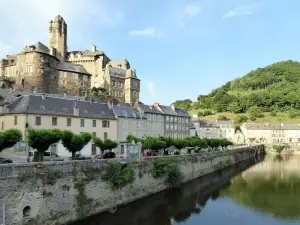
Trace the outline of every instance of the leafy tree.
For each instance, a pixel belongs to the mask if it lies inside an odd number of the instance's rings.
[[[210,139],[210,144],[209,144],[212,149],[215,150],[220,146],[221,142],[219,139]]]
[[[228,146],[233,144],[233,143],[226,139],[220,139],[219,142],[219,144],[222,148],[223,150],[225,147],[225,150]]]
[[[293,109],[288,112],[288,116],[291,118],[295,118],[295,117],[299,116],[299,112],[297,110]]]
[[[72,153],[72,158],[74,161],[76,153],[76,152],[81,151],[84,146],[91,140],[91,135],[90,133],[86,133],[76,134],[68,130],[64,130],[62,133],[62,143],[65,148],[70,152]]]
[[[180,138],[174,138],[173,141],[174,146],[179,150],[184,149],[182,148],[186,147],[186,144],[187,142]]]
[[[28,137],[28,145],[34,149],[36,149],[38,152],[38,157],[39,161],[42,161],[42,156],[43,152],[47,151],[51,145],[58,142],[62,137],[63,136],[61,131],[57,129],[40,129],[42,130],[29,129],[27,139]]]
[[[12,147],[18,142],[22,140],[22,134],[19,130],[15,129],[10,129],[1,133],[0,134],[0,151],[1,153],[4,149]]]
[[[129,143],[132,143],[133,140],[135,143],[142,142],[142,139],[136,137],[132,135],[128,135],[126,140],[128,144]]]
[[[227,109],[229,111],[235,113],[239,113],[243,112],[243,107],[237,102],[230,102],[232,103],[228,104]]]
[[[178,100],[172,104],[176,105],[175,106],[175,107],[182,108],[186,109],[187,110],[191,109],[193,101],[192,103],[192,100],[188,99],[184,99],[186,100]]]
[[[166,143],[166,148],[173,146],[173,139],[170,137],[164,137],[162,136],[158,138],[160,139],[160,140]]]
[[[248,117],[243,115],[238,115],[235,120],[236,125],[237,124],[244,123],[248,121]]]
[[[113,141],[110,139],[105,139],[103,143],[104,145],[105,150],[110,150],[110,151],[118,146],[118,143],[114,141]]]
[[[197,115],[199,117],[203,117],[204,115],[204,113],[202,112],[198,112]]]

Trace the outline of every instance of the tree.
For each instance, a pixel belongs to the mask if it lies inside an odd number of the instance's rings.
[[[104,143],[101,138],[95,137],[93,137],[93,141],[96,147],[100,148],[101,151],[101,155],[103,155],[105,148],[106,147]]]
[[[132,135],[128,135],[126,139],[127,143],[132,143],[133,140],[135,143],[142,142],[142,139],[136,137]]]
[[[219,139],[210,139],[210,146],[214,151],[216,149],[220,146],[221,142]]]
[[[203,117],[204,116],[203,112],[198,112],[197,115],[199,117]]]
[[[191,109],[193,101],[192,103],[192,100],[188,99],[184,99],[186,100],[178,100],[173,103],[175,106],[175,107],[182,108],[186,109],[187,110]]]
[[[58,142],[62,137],[62,133],[60,130],[56,129],[40,129],[42,130],[29,129],[27,139],[28,137],[28,145],[34,149],[36,149],[38,152],[38,159],[41,163],[42,159],[42,156],[43,152],[47,151],[51,145]]]
[[[118,146],[118,143],[114,141],[113,141],[110,139],[105,139],[103,143],[104,143],[104,146],[105,150],[109,150],[110,151]]]
[[[238,124],[244,123],[248,121],[248,117],[243,115],[238,115],[235,120],[235,123]]]
[[[18,142],[22,140],[22,134],[19,130],[15,129],[10,129],[4,132],[0,133],[0,151],[1,153],[4,149],[12,147]]]
[[[81,151],[86,144],[91,140],[91,134],[86,132],[79,134],[75,134],[72,132],[68,130],[66,130],[62,132],[62,143],[65,148],[70,152],[72,153],[72,158],[74,161],[76,153],[76,152]]]
[[[225,150],[228,146],[233,144],[233,143],[226,139],[220,139],[219,142],[221,143],[219,143],[223,150],[225,147]]]

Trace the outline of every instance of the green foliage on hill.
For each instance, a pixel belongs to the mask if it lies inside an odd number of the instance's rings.
[[[263,68],[259,68],[250,72],[243,77],[235,79],[212,91],[207,95],[198,95],[198,101],[189,106],[188,110],[195,109],[210,109],[216,112],[248,113],[250,121],[263,117],[263,112],[272,112],[272,115],[276,115],[277,112],[288,112],[291,118],[300,115],[299,110],[300,112],[300,62],[289,60],[269,65]]]

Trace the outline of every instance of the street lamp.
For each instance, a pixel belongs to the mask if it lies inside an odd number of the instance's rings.
[[[25,134],[26,148],[27,157],[27,161],[28,163],[30,159],[29,156],[30,147],[29,147],[27,138],[28,134],[28,130],[29,126],[28,122],[26,122],[25,127]]]

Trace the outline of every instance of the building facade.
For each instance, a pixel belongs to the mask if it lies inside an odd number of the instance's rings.
[[[147,118],[147,136],[154,137],[164,136],[164,125],[165,121],[164,120],[164,116],[162,112],[152,105],[153,106],[146,105],[142,103],[138,103],[134,106],[143,114],[143,116]]]
[[[68,51],[67,40],[67,24],[61,16],[57,16],[49,22],[49,48],[38,41],[35,45],[26,46],[19,54],[13,55],[9,55],[4,59],[0,61],[0,77],[9,78],[9,82],[0,82],[0,87],[5,88],[10,82],[13,89],[19,91],[45,93],[55,93],[59,94],[66,93],[79,96],[87,96],[91,87],[100,87],[104,88],[114,97],[122,102],[126,102],[133,105],[139,97],[140,87],[140,81],[136,75],[136,70],[131,68],[127,59],[121,60],[112,60],[107,57],[103,51],[100,51],[93,45],[91,50],[79,51]]]
[[[169,106],[161,105],[158,103],[154,103],[154,107],[158,110],[163,113],[164,125],[164,136],[175,138],[180,138],[189,137],[190,135],[191,119],[188,113],[185,109],[177,108],[173,105]]]
[[[109,104],[92,102],[79,100],[72,100],[64,98],[60,98],[43,95],[32,94],[19,96],[9,104],[0,104],[0,132],[12,128],[19,129],[23,135],[23,140],[26,140],[26,124],[28,124],[30,128],[37,129],[51,129],[56,128],[62,130],[70,130],[75,133],[88,132],[92,135],[104,139],[109,138],[113,140],[117,140],[117,120]],[[81,153],[85,155],[93,155],[100,154],[100,149],[96,148],[91,141],[90,143],[85,146]],[[72,155],[59,143],[50,147],[50,150],[62,156],[70,156]]]

